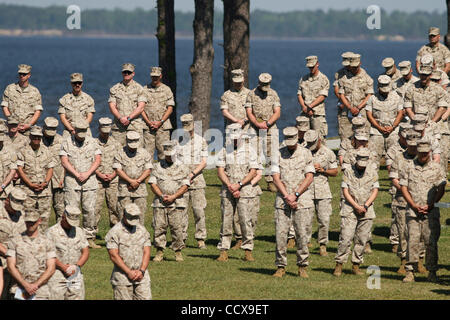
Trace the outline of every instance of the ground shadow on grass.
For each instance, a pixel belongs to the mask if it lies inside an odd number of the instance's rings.
[[[372,234],[377,236],[386,237],[384,238],[389,238],[390,234],[390,227],[386,226],[378,226],[374,228]]]
[[[386,203],[382,205],[385,207],[391,209],[392,207],[391,203]]]
[[[239,268],[240,271],[242,271],[256,273],[262,274],[264,275],[268,275],[272,276],[276,271],[276,268]],[[286,271],[286,275],[294,276],[298,277],[297,273]]]
[[[219,256],[219,252],[218,254],[207,254],[209,255],[203,254],[188,254],[185,256],[196,258],[203,258],[212,260],[216,260]],[[241,257],[237,257],[231,256],[229,254],[228,259],[231,260],[241,260]]]
[[[335,268],[311,268],[312,271],[316,271],[321,272],[328,274],[333,275],[334,269]],[[345,275],[352,275],[351,269],[351,265],[347,266],[344,266],[342,272]]]
[[[259,235],[254,238],[254,240],[263,241],[274,243],[276,242],[276,240],[275,235]]]
[[[216,247],[218,245],[219,241],[218,239],[208,239],[204,242],[208,245],[212,245]]]
[[[430,291],[437,294],[439,294],[449,296],[450,294],[450,289],[434,289]]]
[[[373,243],[371,246],[372,250],[374,251],[374,250],[386,252],[392,252],[392,245],[388,243]]]
[[[450,217],[448,220],[447,218],[445,224],[448,225],[450,225]]]

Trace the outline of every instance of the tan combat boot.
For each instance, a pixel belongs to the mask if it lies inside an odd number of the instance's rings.
[[[204,241],[205,240],[198,240],[198,248],[201,249],[207,249],[206,245]]]
[[[153,259],[154,262],[161,262],[163,259],[164,253],[163,255],[163,250],[161,249],[157,249],[157,252],[154,258]]]
[[[100,247],[102,246],[97,245],[94,241],[93,239],[89,239],[88,242],[89,248],[98,249],[102,248]]]
[[[278,267],[277,271],[273,274],[273,278],[274,277],[282,278],[285,274],[285,268],[283,267]]]
[[[307,247],[310,248],[312,247],[312,243],[310,242],[308,242]]]
[[[175,253],[175,258],[176,262],[183,262],[184,260],[182,255],[181,250],[177,251]]]
[[[423,262],[423,258],[421,258],[420,260],[419,258],[418,265],[418,272],[422,274],[424,274],[428,271],[427,270],[424,265]]]
[[[250,250],[245,250],[245,256],[243,260],[245,261],[249,261],[250,262],[255,261],[255,260],[252,255],[252,251]]]
[[[242,244],[242,240],[240,238],[236,243],[231,249],[236,250],[236,249],[240,249]]]
[[[221,250],[220,253],[219,257],[215,260],[219,261],[224,262],[228,261],[228,254],[227,250]]]
[[[392,244],[392,251],[393,253],[397,253],[398,249],[398,244],[394,244],[393,246]]]
[[[309,278],[309,277],[306,271],[306,266],[299,266],[298,271],[298,275],[302,278]]]
[[[334,276],[338,277],[342,275],[342,263],[336,263],[336,264],[333,274]]]
[[[405,276],[402,281],[404,283],[408,283],[413,282],[415,281],[414,277],[414,273],[411,271],[407,271]]]
[[[364,249],[364,253],[369,254],[373,253],[372,252],[371,246],[370,242],[367,242]]]
[[[359,264],[355,263],[353,263],[352,268],[352,273],[356,275],[361,275],[365,274],[359,269]]]
[[[429,273],[427,279],[430,282],[435,283],[439,282],[438,278],[436,274],[436,271],[429,271]]]
[[[328,254],[326,249],[326,245],[322,245],[324,244],[320,245],[320,247],[319,252],[320,256],[327,256]]]
[[[287,243],[287,247],[288,249],[293,248],[295,248],[296,244],[295,238],[289,238]]]
[[[401,265],[397,271],[398,274],[405,275],[406,273],[405,264],[406,266],[406,259],[402,258],[404,259],[401,259]]]

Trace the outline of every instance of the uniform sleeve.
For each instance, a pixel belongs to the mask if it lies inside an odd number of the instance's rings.
[[[345,94],[344,83],[344,81],[343,76],[342,78],[338,80],[338,85],[339,89],[338,93],[341,94]]]
[[[373,104],[373,102],[374,96],[371,96],[368,100],[366,105],[365,108],[366,112],[372,112]]]
[[[225,92],[221,97],[220,104],[220,110],[224,110],[229,109],[227,101],[227,98]]]
[[[390,179],[399,179],[399,175],[398,166],[399,166],[398,161],[395,161],[391,160],[391,167],[388,175]]]
[[[157,184],[157,180],[155,175],[154,175],[152,171],[152,175],[151,173],[150,177],[148,181],[148,184]]]
[[[42,101],[42,97],[38,89],[36,87],[35,89],[34,96],[33,107],[34,111],[41,111],[43,110]]]
[[[438,174],[435,185],[436,188],[441,187],[439,186],[443,185],[445,186],[447,182],[447,172],[443,170],[439,170],[437,171],[439,172]],[[437,165],[436,167],[438,167]],[[438,168],[440,169],[440,167]]]
[[[404,95],[404,103],[403,107],[406,109],[407,108],[412,108],[412,86],[406,90],[406,91]]]
[[[153,169],[152,159],[150,155],[150,153],[146,152],[144,158],[145,162],[144,167],[145,170],[152,169]]]
[[[9,87],[7,87],[4,91],[2,98],[1,106],[4,107],[9,107]]]
[[[46,169],[54,168],[57,164],[56,159],[53,158],[51,153],[47,148],[46,153],[46,158],[47,160],[45,166]]]
[[[438,86],[437,98],[438,100],[437,105],[438,107],[442,107],[446,108],[448,107],[446,99],[446,92],[442,87]]]
[[[245,104],[245,108],[253,108],[253,93],[254,92],[250,91],[247,96]]]
[[[7,247],[6,257],[16,257],[17,239],[18,239],[17,236],[13,236],[8,240],[6,245]]]
[[[408,186],[409,170],[409,166],[404,170],[400,171],[399,182],[400,185],[403,186]]]
[[[107,234],[105,238],[106,246],[107,249],[109,250],[114,249],[118,249],[119,245],[119,240],[116,234],[114,229],[111,229]]]
[[[348,170],[344,171],[344,173],[342,177],[341,188],[347,188],[347,189],[349,188],[349,184],[347,183],[349,183]]]
[[[371,190],[375,189],[379,189],[379,187],[378,174],[375,172],[372,182],[372,185]]]
[[[108,103],[112,103],[117,104],[116,93],[116,89],[114,85],[112,88],[111,86],[109,98],[108,101]]]
[[[65,141],[61,143],[61,147],[60,149],[59,156],[69,156],[69,153],[67,141]]]
[[[95,107],[95,102],[93,98],[89,96],[88,99],[89,109],[88,107],[87,112],[94,113],[96,112]]]
[[[298,88],[297,95],[303,95],[302,88],[303,78],[300,78],[299,82],[298,83]]]
[[[311,152],[309,150],[305,150],[307,151],[307,155],[306,157],[307,161],[304,170],[305,174],[308,173],[312,173],[314,174],[316,172],[314,167],[313,158]]]
[[[171,89],[167,85],[166,90],[166,107],[172,106],[173,108],[175,105],[175,103],[173,94]]]
[[[321,90],[319,91],[319,95],[321,95],[327,97],[328,97],[329,87],[330,89],[330,83],[327,77],[324,74],[323,79],[323,86]]]
[[[47,260],[50,259],[56,258],[57,257],[56,253],[56,249],[54,244],[51,240],[44,236],[45,238],[45,242],[47,255],[46,256]]]
[[[138,103],[141,102],[147,103],[148,101],[145,91],[144,87],[141,86],[138,93]]]
[[[145,241],[143,245],[145,247],[151,247],[150,233],[144,228],[144,233]]]
[[[57,113],[60,114],[65,114],[66,112],[65,108],[66,104],[66,101],[65,96],[59,99],[59,107]]]
[[[366,75],[366,83],[367,87],[365,91],[366,96],[367,95],[370,94],[374,94],[373,84],[374,82],[372,78],[368,75]]]
[[[219,151],[216,162],[216,167],[224,168],[225,166],[225,149],[223,148]]]
[[[24,156],[22,152],[18,152],[17,155],[17,159],[16,163],[18,167],[24,167],[24,164],[25,160]]]
[[[203,137],[202,141],[202,145],[201,156],[203,158],[207,158],[208,156],[208,145],[205,139]]]
[[[274,109],[278,107],[282,108],[281,107],[281,104],[280,99],[277,93],[273,90],[274,99],[274,103],[273,104],[272,109]]]
[[[119,152],[114,156],[112,168],[122,170],[122,162],[123,164],[122,156],[120,152]]]
[[[331,150],[329,150],[328,162],[329,164],[329,169],[333,169],[338,168],[338,166],[337,159],[335,153]]]

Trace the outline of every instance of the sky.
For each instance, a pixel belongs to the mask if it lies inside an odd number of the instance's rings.
[[[322,9],[326,11],[329,9],[365,9],[371,5],[377,5],[381,8],[389,12],[396,10],[411,12],[418,10],[429,11],[437,11],[442,12],[446,10],[446,1],[442,0],[341,0],[318,0],[314,1],[306,0],[250,0],[250,10],[261,9],[276,12],[284,12],[296,10],[311,10]],[[18,4],[45,7],[51,5],[77,5],[82,9],[101,8],[112,9],[116,7],[123,9],[132,10],[138,7],[148,10],[156,7],[156,0],[52,0],[0,0],[0,3],[7,4]],[[194,0],[175,0],[175,10],[187,12],[194,12]],[[222,0],[215,0],[215,7],[220,10],[223,8]]]

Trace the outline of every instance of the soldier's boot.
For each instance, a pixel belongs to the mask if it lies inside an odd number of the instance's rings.
[[[306,266],[299,266],[298,271],[298,275],[302,278],[309,278],[309,277],[306,271]]]
[[[430,271],[428,275],[427,280],[430,282],[435,283],[439,282],[438,278],[436,274],[436,271]]]
[[[153,259],[154,262],[160,262],[162,261],[164,256],[163,251],[162,249],[157,249],[157,252],[154,258]]]
[[[427,270],[423,263],[423,258],[421,258],[420,260],[419,258],[418,265],[417,269],[419,273],[424,274],[428,271]]]
[[[88,242],[89,248],[98,249],[102,248],[100,247],[102,246],[97,245],[94,241],[93,239],[89,239]]]
[[[274,183],[272,182],[268,182],[268,187],[269,191],[273,192],[277,192],[278,191]]]
[[[415,281],[414,277],[414,273],[411,271],[407,271],[405,276],[402,281],[404,283],[410,283]]]
[[[353,263],[352,268],[352,273],[356,275],[361,275],[365,274],[359,269],[359,264],[355,263]]]
[[[309,249],[310,248],[312,247],[312,243],[310,242],[309,241],[307,245]]]
[[[182,262],[184,261],[181,250],[177,251],[175,253],[175,258],[176,262]]]
[[[238,239],[236,243],[231,249],[236,250],[236,249],[240,249],[242,244],[242,239]]]
[[[393,244],[392,247],[392,251],[393,253],[397,253],[398,249],[398,244]]]
[[[326,249],[326,245],[323,244],[321,245],[320,246],[319,252],[320,256],[327,256],[328,254]]]
[[[215,260],[219,261],[224,262],[228,261],[228,251],[226,250],[221,250],[220,253],[219,257]]]
[[[198,240],[198,248],[201,249],[207,249],[206,245],[204,241],[205,240]]]
[[[245,261],[249,261],[250,262],[255,261],[255,260],[252,255],[252,251],[250,250],[245,250],[245,255],[243,260]]]
[[[282,278],[285,274],[285,268],[283,267],[278,267],[277,271],[273,274],[273,278],[274,277]]]
[[[402,258],[404,259],[401,259],[401,265],[397,271],[397,273],[402,275],[406,275],[406,271],[405,267],[406,263],[406,259]]]
[[[364,249],[364,253],[369,254],[373,253],[372,252],[371,246],[370,242],[367,242]]]
[[[287,248],[291,249],[289,248],[295,248],[296,243],[295,238],[290,238],[288,239]]]
[[[342,263],[336,263],[336,264],[333,274],[334,276],[338,277],[342,275]]]

